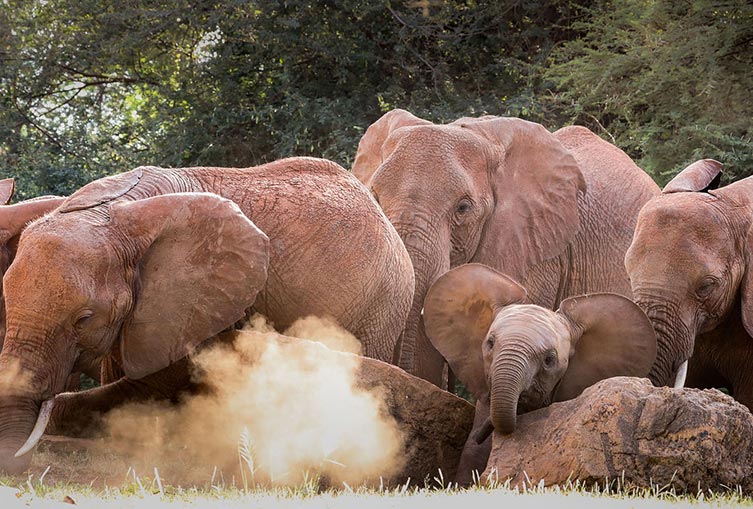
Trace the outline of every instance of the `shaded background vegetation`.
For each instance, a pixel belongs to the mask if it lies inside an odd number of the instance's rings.
[[[753,174],[753,5],[745,1],[507,1],[493,2],[424,0],[366,1],[362,0],[280,1],[204,0],[0,0],[0,176],[16,176],[20,198],[46,193],[68,194],[93,178],[147,164],[168,166],[201,165],[248,166],[296,154],[330,158],[349,168],[363,130],[387,110],[398,106],[435,122],[482,114],[519,116],[545,124],[550,129],[574,123],[585,125],[622,148],[661,183],[696,158],[711,157],[725,162],[727,181]]]

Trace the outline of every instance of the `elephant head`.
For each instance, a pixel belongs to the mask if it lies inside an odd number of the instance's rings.
[[[484,265],[468,264],[452,270],[440,277],[427,293],[424,316],[428,336],[475,398],[489,403],[491,423],[498,432],[509,433],[515,430],[517,414],[539,409],[554,402],[574,398],[586,388],[600,380],[615,376],[645,376],[654,362],[656,351],[656,338],[650,323],[644,313],[626,297],[607,293],[571,297],[563,301],[556,312],[536,305],[524,304],[527,291],[512,279]]]
[[[541,125],[514,118],[490,117],[460,119],[448,125],[436,125],[402,110],[393,110],[371,125],[360,142],[352,172],[366,184],[401,237],[414,264],[416,287],[413,304],[401,341],[397,365],[439,385],[444,362],[425,337],[420,312],[427,292],[433,281],[453,267],[473,261],[497,260],[505,267],[497,267],[521,281],[531,266],[561,253],[581,226],[576,197],[586,190],[585,179],[571,153]]]
[[[742,313],[743,322],[749,334],[753,331],[753,295],[750,257],[752,252],[745,241],[752,217],[753,178],[747,178],[717,190],[722,164],[712,160],[700,160],[686,168],[664,187],[662,194],[647,202],[639,214],[633,241],[625,256],[625,262],[635,301],[648,315],[656,331],[658,343],[657,360],[649,376],[654,384],[682,386],[684,381],[683,369],[693,353],[696,335],[712,330],[733,313]]]
[[[13,205],[8,205],[14,194],[15,187],[13,178],[0,180],[0,232],[0,278],[5,274],[14,259],[20,235],[29,223],[55,209],[65,200],[61,197],[46,196],[21,202]],[[2,348],[5,335],[5,307],[2,295],[2,287],[0,284],[0,351]]]
[[[269,240],[242,212],[235,203],[212,193],[186,193],[166,194],[140,199],[113,199],[129,188],[123,184],[139,176],[131,172],[90,183],[69,198],[57,211],[28,227],[21,236],[16,258],[4,278],[7,313],[7,337],[0,359],[0,371],[14,369],[20,377],[17,383],[0,386],[0,467],[7,472],[18,472],[27,467],[34,438],[43,431],[51,405],[45,403],[63,390],[68,375],[98,361],[114,350],[119,352],[126,377],[137,379],[160,370],[188,354],[196,346],[239,320],[266,282]]]

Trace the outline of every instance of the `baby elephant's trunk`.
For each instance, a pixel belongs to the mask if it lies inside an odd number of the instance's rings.
[[[511,433],[515,430],[518,402],[525,381],[528,361],[522,353],[514,352],[509,352],[497,356],[492,365],[491,377],[490,411],[491,421],[496,431],[505,434]]]

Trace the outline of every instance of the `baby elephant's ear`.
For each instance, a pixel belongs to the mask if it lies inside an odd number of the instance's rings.
[[[571,355],[567,371],[561,380],[554,396],[554,401],[563,401],[576,397],[586,388],[603,379],[618,376],[646,377],[655,361],[657,345],[655,333],[648,318],[640,308],[630,300],[617,294],[602,293],[568,298],[562,302],[558,311],[569,321],[572,330],[571,349],[575,351]]]
[[[446,359],[453,371],[475,397],[479,398],[489,390],[485,379],[482,352],[482,344],[497,312],[505,306],[516,303],[522,303],[526,298],[526,290],[512,279],[484,265],[478,264],[466,264],[449,271],[436,280],[428,292],[424,302],[424,322],[426,333],[433,345]]]

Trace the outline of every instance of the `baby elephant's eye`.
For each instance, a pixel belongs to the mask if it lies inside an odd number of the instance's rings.
[[[497,338],[493,335],[489,335],[486,340],[486,344],[488,348],[492,348],[494,346],[496,339]]]
[[[550,368],[554,366],[556,362],[557,358],[557,354],[555,350],[549,350],[546,354],[544,359],[544,363],[547,368]]]

